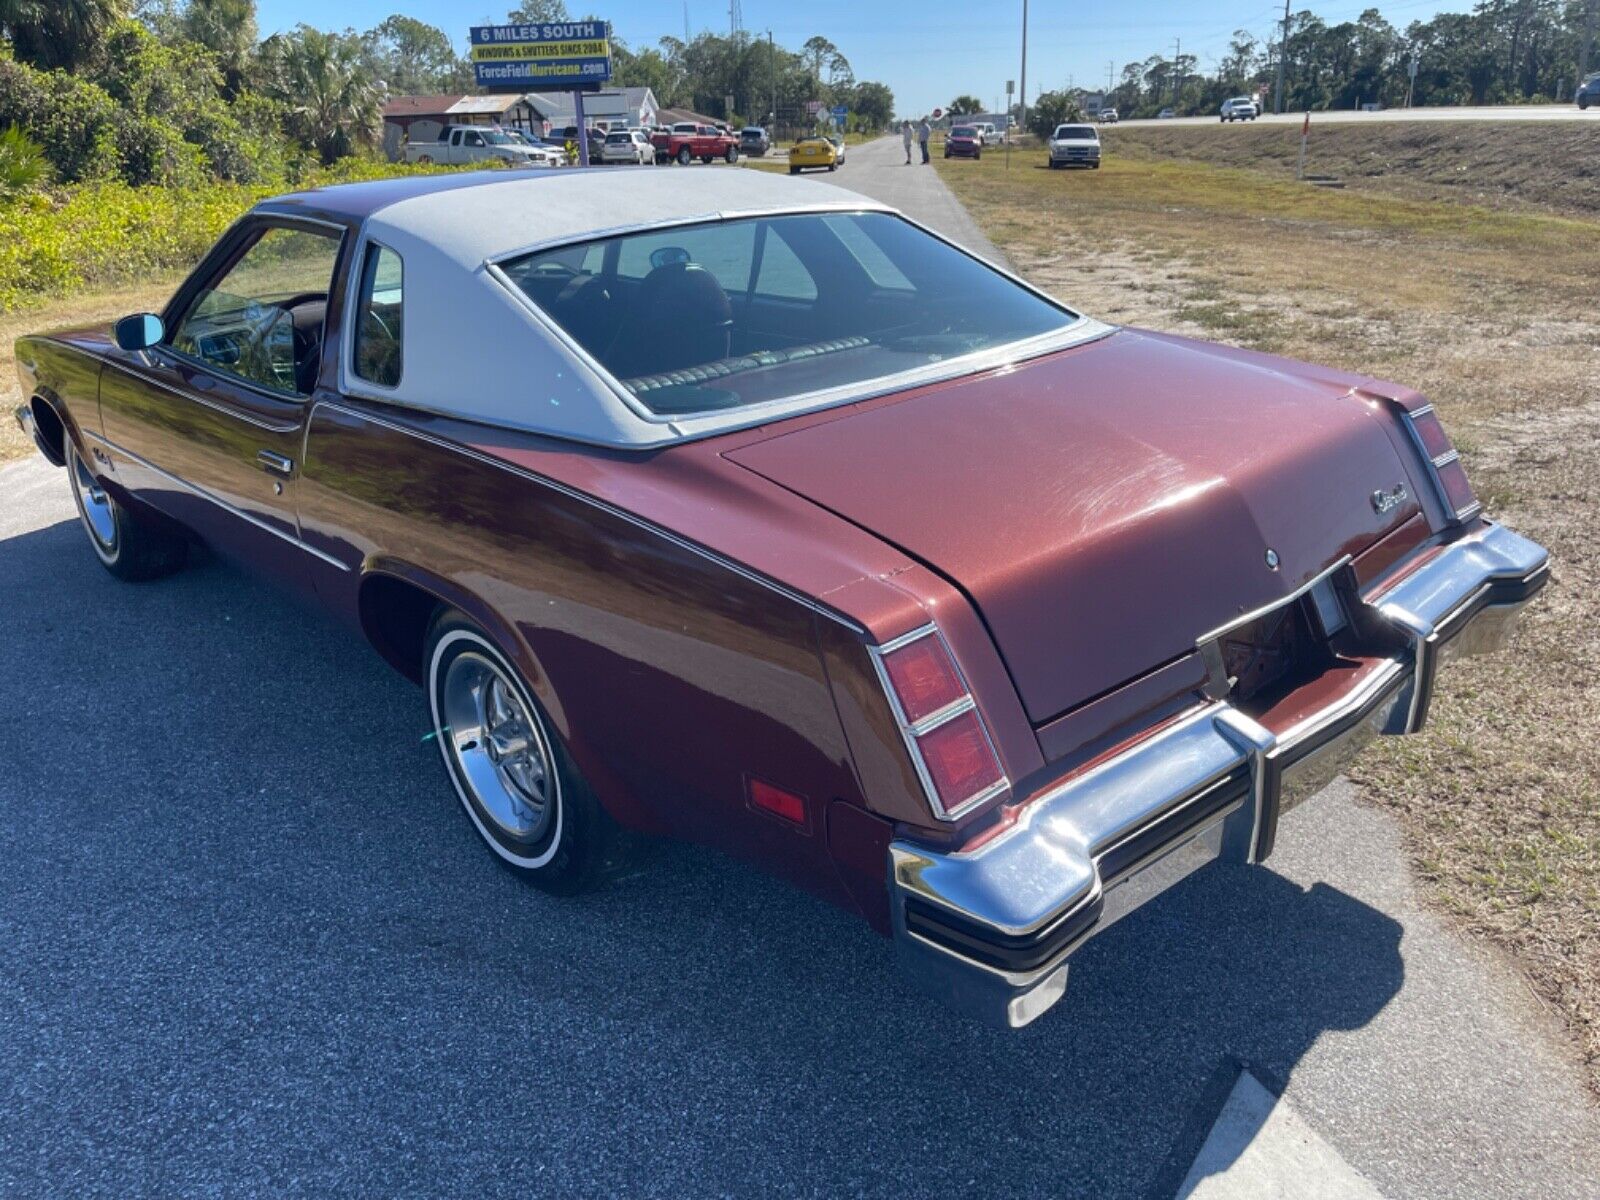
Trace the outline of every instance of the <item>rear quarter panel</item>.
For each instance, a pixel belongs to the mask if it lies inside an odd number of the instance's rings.
[[[493,634],[520,667],[601,802],[624,825],[715,845],[841,903],[853,903],[827,850],[826,811],[831,800],[860,805],[860,793],[819,650],[818,614],[763,585],[558,486],[365,418],[359,410],[322,404],[312,416],[300,496],[302,537],[355,568],[331,583],[327,601],[347,619],[357,620],[357,589],[364,570],[411,579],[467,611]],[[746,807],[747,778],[756,777],[806,797],[808,820],[803,830]]]

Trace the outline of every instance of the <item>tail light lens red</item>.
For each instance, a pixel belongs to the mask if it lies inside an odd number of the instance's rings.
[[[1457,453],[1431,405],[1425,405],[1404,415],[1418,447],[1426,459],[1436,490],[1453,523],[1463,521],[1475,515],[1480,507]]]
[[[968,688],[941,634],[931,624],[872,651],[907,747],[925,787],[933,812],[942,819],[952,819],[1004,791],[1009,781],[1001,767],[991,739]]]
[[[966,688],[940,638],[936,636],[925,636],[882,655],[882,660],[905,717],[912,725],[920,722],[965,697]]]

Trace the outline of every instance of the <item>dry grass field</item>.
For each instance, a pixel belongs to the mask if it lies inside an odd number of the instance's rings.
[[[1563,122],[1386,122],[1370,124],[1322,123],[1313,114],[1305,171],[1332,176],[1361,187],[1416,199],[1437,199],[1498,209],[1524,209],[1600,217],[1600,120]],[[1152,126],[1109,127],[1101,131],[1109,152],[1125,158],[1176,159],[1256,170],[1281,179],[1294,177],[1300,144],[1300,125],[1218,124],[1200,127]]]
[[[1368,798],[1400,814],[1420,876],[1436,902],[1467,929],[1508,950],[1535,997],[1565,1018],[1600,1090],[1600,677],[1600,598],[1600,221],[1578,206],[1568,214],[1469,205],[1362,190],[1323,191],[1273,173],[1113,152],[1099,172],[1048,172],[1040,155],[938,163],[943,176],[1024,276],[1101,318],[1231,342],[1398,379],[1430,395],[1462,451],[1487,510],[1550,547],[1556,577],[1503,656],[1460,663],[1443,684],[1427,734],[1385,741],[1358,772]]]

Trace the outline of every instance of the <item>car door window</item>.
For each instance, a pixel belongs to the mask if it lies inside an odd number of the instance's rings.
[[[219,372],[282,395],[307,396],[314,387],[320,365],[327,297],[340,244],[338,235],[286,227],[269,227],[222,275],[206,284],[177,326],[169,344],[174,351],[199,361]]]

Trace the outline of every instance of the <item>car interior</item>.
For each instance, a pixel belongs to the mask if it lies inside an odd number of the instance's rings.
[[[923,365],[1017,337],[1016,329],[1058,327],[1073,318],[895,217],[879,214],[830,214],[750,219],[640,233],[541,252],[500,265],[509,280],[631,392],[657,413],[679,414],[729,408]],[[1013,311],[1020,297],[1022,324],[1002,325],[1001,312]],[[984,303],[983,292],[997,293],[993,303]]]

